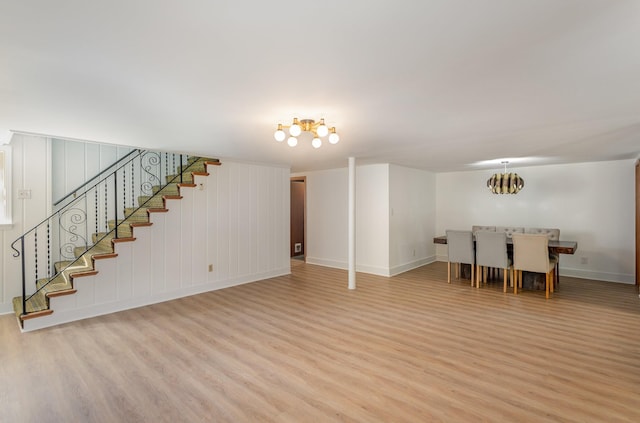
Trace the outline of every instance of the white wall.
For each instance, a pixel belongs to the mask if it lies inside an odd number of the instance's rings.
[[[435,224],[435,177],[432,173],[388,164],[356,166],[356,271],[388,276],[402,272],[434,260],[435,248],[432,243]],[[307,178],[307,262],[344,269],[348,268],[348,227],[348,168],[301,173]]]
[[[12,298],[21,294],[21,262],[20,258],[13,257],[13,251],[10,247],[11,243],[24,233],[47,217],[50,212],[51,196],[50,181],[50,161],[51,153],[50,142],[47,138],[14,134],[11,141],[12,151],[12,227],[0,230],[0,313],[12,312]],[[18,190],[26,189],[31,191],[31,199],[18,199]]]
[[[628,283],[634,283],[635,259],[634,218],[635,209],[634,160],[544,166],[509,169],[517,172],[525,181],[525,188],[516,195],[492,195],[486,187],[486,181],[493,172],[481,171],[436,174],[436,235],[443,235],[446,229],[470,229],[473,224],[486,225],[561,228],[561,240],[573,240],[578,242],[578,249],[575,255],[561,255],[560,262],[561,274],[585,278]],[[438,260],[446,261],[446,246],[437,246]]]
[[[317,171],[300,174],[306,176],[306,212],[307,216],[306,225],[306,263],[318,264],[326,266],[346,269],[348,264],[348,168]]]
[[[373,165],[356,166],[356,271],[388,276],[389,270],[389,164],[377,164]],[[345,212],[344,218],[349,217]]]
[[[389,186],[390,200],[390,213],[389,268],[392,275],[435,261],[435,248],[433,241],[435,226],[435,218],[436,178],[434,173],[395,165],[391,165]]]

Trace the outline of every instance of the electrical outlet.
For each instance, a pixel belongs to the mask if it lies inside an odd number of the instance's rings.
[[[588,263],[588,257],[581,257],[580,262],[583,265],[587,265]]]
[[[213,270],[213,264],[209,264],[208,269],[209,272],[212,272]]]

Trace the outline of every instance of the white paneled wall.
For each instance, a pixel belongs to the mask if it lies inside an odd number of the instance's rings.
[[[52,162],[57,165],[52,167],[51,183],[53,201],[57,202],[62,197],[102,171],[130,152],[133,148],[119,146],[60,139],[53,138],[51,142]]]
[[[10,247],[11,243],[29,229],[43,220],[50,212],[51,197],[50,182],[50,167],[51,153],[50,142],[47,138],[14,134],[11,141],[12,151],[12,227],[0,230],[0,313],[12,312],[12,298],[21,294],[21,262],[19,258],[13,257],[13,251]],[[18,199],[18,191],[23,189],[31,190],[31,199]]]

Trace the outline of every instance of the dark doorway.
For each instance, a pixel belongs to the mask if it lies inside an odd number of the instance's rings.
[[[290,220],[291,224],[290,231],[290,247],[291,257],[301,258],[304,259],[305,255],[305,237],[306,227],[305,223],[306,217],[306,177],[292,177],[290,184]]]

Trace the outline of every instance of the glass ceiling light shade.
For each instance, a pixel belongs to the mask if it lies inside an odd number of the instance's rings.
[[[312,119],[302,119],[294,118],[291,125],[278,124],[277,129],[274,134],[274,138],[279,142],[282,142],[287,136],[285,129],[288,129],[289,137],[287,142],[289,146],[293,147],[297,145],[297,140],[296,138],[304,132],[309,132],[313,135],[312,146],[317,149],[322,146],[322,138],[328,136],[329,142],[332,144],[336,144],[340,139],[335,127],[328,128],[325,124],[324,119],[320,119],[320,121],[316,122]]]
[[[300,135],[302,131],[302,129],[299,124],[299,122],[297,118],[294,118],[293,123],[289,128],[289,131],[290,135],[296,137]]]
[[[338,134],[336,132],[335,126],[330,129],[329,142],[332,144],[336,144],[338,143],[340,139]]]
[[[281,142],[286,138],[286,133],[283,131],[282,126],[283,125],[279,124],[277,130],[274,134],[276,141]]]
[[[517,194],[524,186],[524,180],[515,173],[507,173],[506,170],[507,161],[503,161],[504,167],[504,173],[494,173],[487,181],[487,186],[492,193],[497,194]]]
[[[324,137],[328,135],[329,131],[328,127],[325,125],[324,120],[325,119],[321,119],[320,122],[320,123],[316,130],[318,136],[320,137]]]

